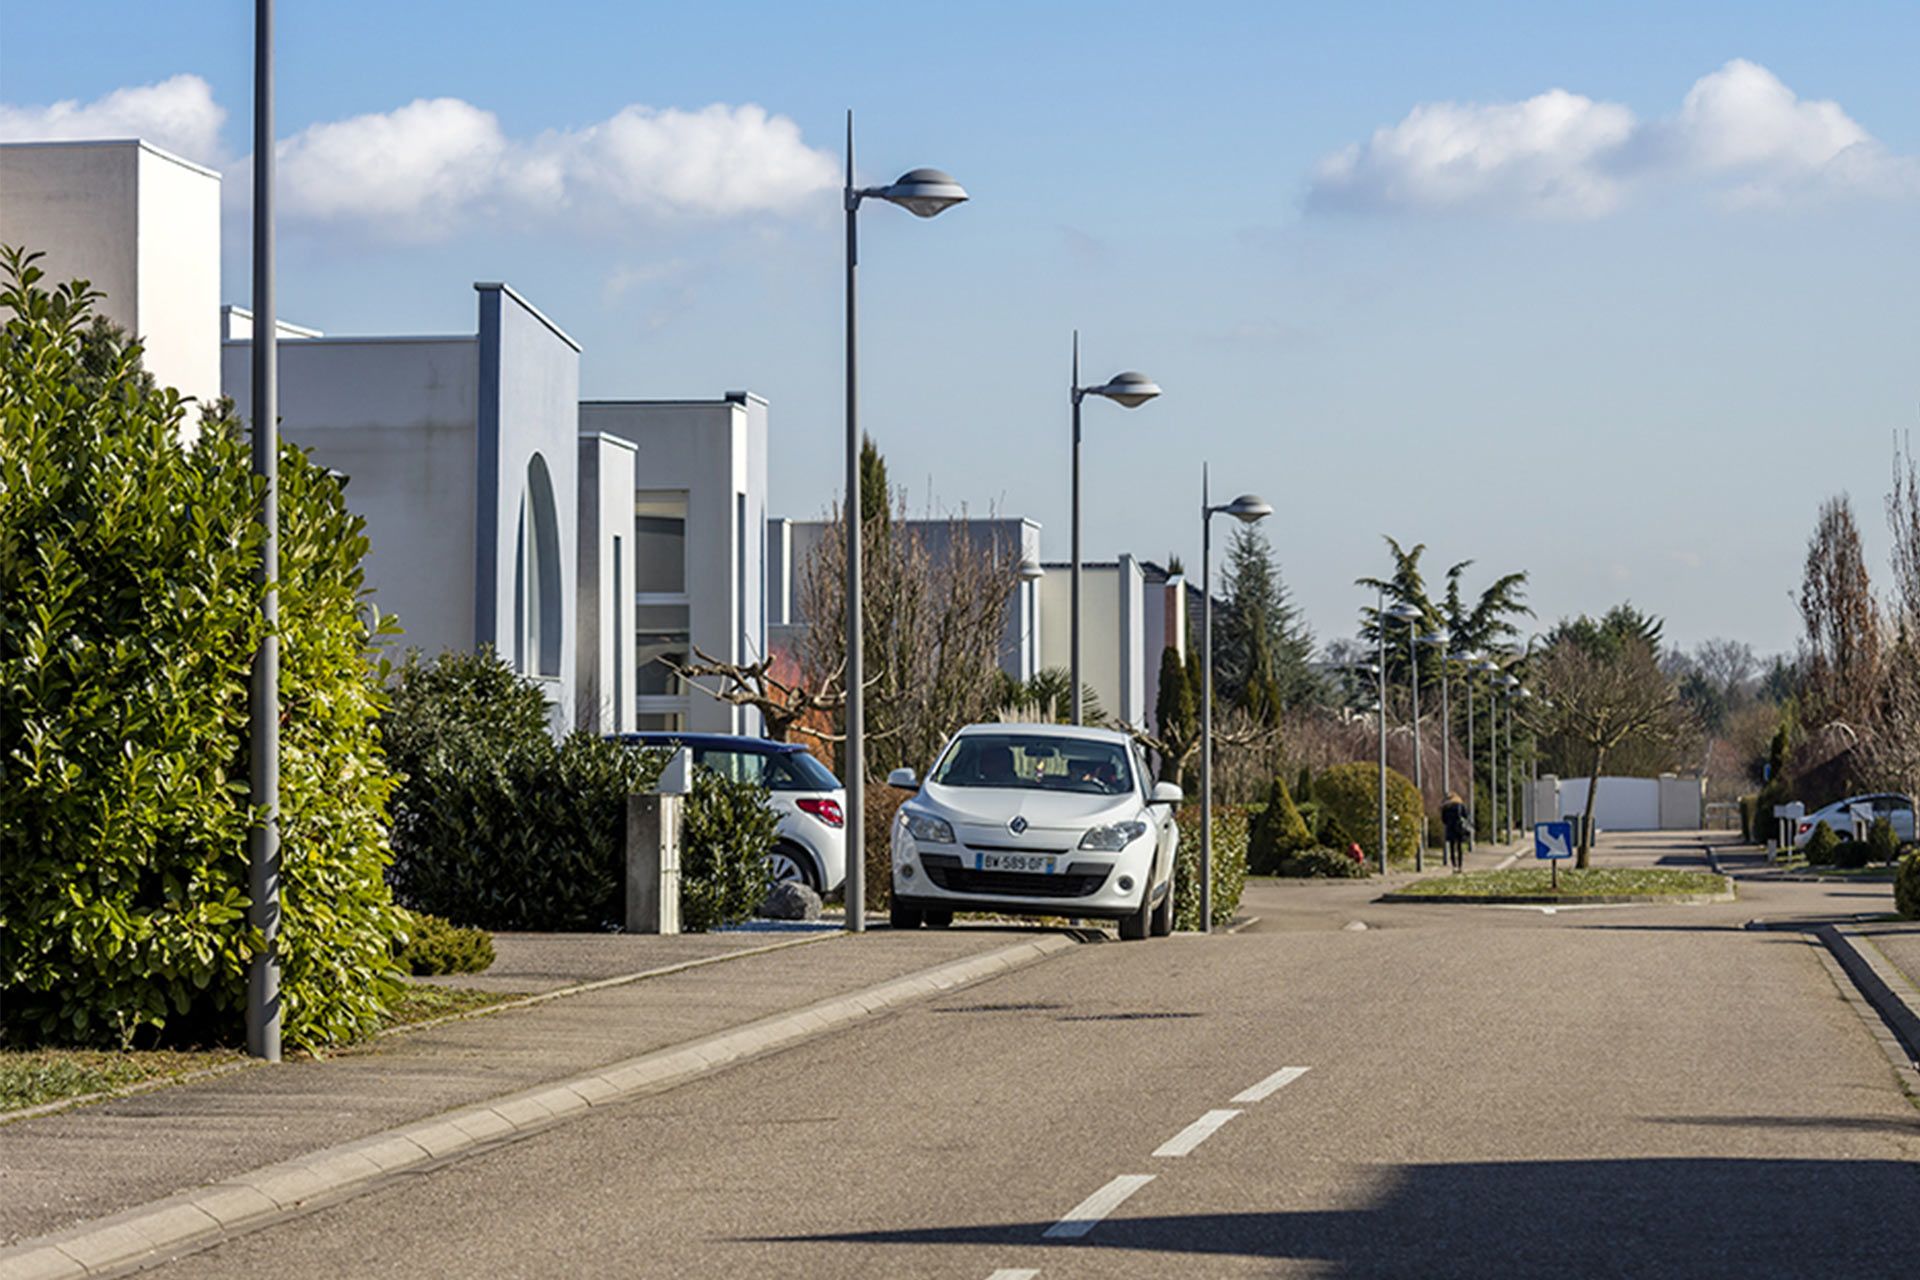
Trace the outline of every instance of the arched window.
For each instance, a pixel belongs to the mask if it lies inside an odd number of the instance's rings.
[[[530,461],[519,512],[515,578],[515,666],[523,674],[558,678],[561,674],[562,592],[560,546],[556,508],[550,476],[544,460],[536,453]]]

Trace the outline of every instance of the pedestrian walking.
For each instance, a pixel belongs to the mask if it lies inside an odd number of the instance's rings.
[[[1449,793],[1441,811],[1444,826],[1448,862],[1455,872],[1463,871],[1465,847],[1469,837],[1467,809],[1458,794]]]

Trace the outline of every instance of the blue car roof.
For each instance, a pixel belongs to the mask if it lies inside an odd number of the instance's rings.
[[[759,754],[788,754],[807,751],[805,745],[740,735],[701,733],[683,733],[671,731],[641,731],[608,736],[615,740],[634,745],[668,745],[683,746],[697,750],[723,750]]]

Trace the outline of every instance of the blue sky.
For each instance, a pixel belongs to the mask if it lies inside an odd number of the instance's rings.
[[[1091,378],[1138,366],[1167,390],[1140,411],[1088,406],[1088,553],[1198,558],[1198,476],[1209,458],[1219,490],[1257,489],[1280,509],[1268,528],[1288,581],[1322,639],[1353,629],[1358,576],[1383,569],[1382,533],[1431,544],[1430,564],[1476,559],[1474,582],[1524,567],[1543,621],[1627,599],[1663,615],[1678,642],[1725,634],[1780,651],[1797,633],[1791,595],[1817,502],[1850,491],[1879,569],[1892,432],[1916,426],[1920,265],[1920,108],[1911,91],[1920,17],[1914,5],[1153,5],[369,4],[281,5],[282,314],[336,333],[470,328],[474,279],[508,279],[582,341],[586,395],[709,395],[747,386],[773,401],[773,500],[788,515],[815,515],[838,490],[840,250],[834,173],[845,107],[857,109],[864,180],[927,163],[952,170],[975,201],[928,224],[881,206],[862,215],[865,418],[915,504],[1029,515],[1046,524],[1049,556],[1066,554],[1068,338],[1079,326]],[[17,138],[77,124],[174,133],[175,147],[228,171],[229,197],[245,196],[251,5],[224,0],[168,5],[76,2],[0,9],[0,132]],[[224,294],[245,303],[245,237],[230,234]]]

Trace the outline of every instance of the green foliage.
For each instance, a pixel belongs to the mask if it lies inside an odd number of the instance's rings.
[[[141,370],[140,349],[96,321],[84,282],[44,290],[32,258],[8,249],[0,298],[0,644],[0,1036],[11,1042],[234,1041],[242,1032],[247,969],[261,942],[247,922],[247,676],[260,639],[259,538],[248,445],[228,413],[208,411],[190,444],[180,438],[188,403]],[[363,523],[346,510],[339,482],[295,447],[280,451],[282,1021],[289,1044],[316,1048],[373,1030],[395,986],[391,946],[402,925],[386,888],[385,804],[391,785],[375,731],[383,695],[369,673],[377,622],[362,606]]]
[[[1290,600],[1264,533],[1250,524],[1235,527],[1224,573],[1225,608],[1216,610],[1214,636],[1216,696],[1244,709],[1263,725],[1276,725],[1283,710],[1316,698],[1320,682],[1311,667],[1314,641],[1297,607]]]
[[[1345,853],[1354,842],[1353,838],[1335,815],[1316,800],[1314,803],[1317,815],[1315,827],[1317,845],[1332,848]]]
[[[1313,835],[1294,804],[1284,779],[1276,775],[1270,786],[1266,803],[1253,818],[1250,829],[1249,870],[1256,874],[1276,874],[1282,861],[1292,854],[1314,847]]]
[[[1319,775],[1314,784],[1315,798],[1330,822],[1337,823],[1340,834],[1350,834],[1349,843],[1358,842],[1369,862],[1378,865],[1378,808],[1379,786],[1377,765],[1357,762],[1330,767]],[[1424,810],[1420,797],[1410,780],[1394,769],[1386,771],[1388,811],[1388,854],[1390,863],[1413,863]],[[1322,843],[1331,843],[1323,828]]]
[[[1372,873],[1367,863],[1354,857],[1344,849],[1313,847],[1289,855],[1278,864],[1277,875],[1291,878],[1365,878]]]
[[[698,771],[685,811],[683,827],[681,910],[683,928],[698,933],[748,918],[770,890],[772,880],[767,859],[774,845],[778,819],[768,802],[766,789],[747,781],[735,781],[705,769]]]
[[[1237,912],[1246,878],[1249,823],[1244,808],[1216,805],[1213,810],[1212,871],[1212,916],[1214,926],[1229,923]],[[1177,820],[1180,834],[1175,885],[1175,929],[1194,932],[1200,929],[1200,872],[1201,830],[1199,805],[1187,805],[1178,809]]]
[[[859,459],[861,522],[863,531],[880,531],[882,537],[891,523],[892,496],[886,461],[871,438],[863,434]]]
[[[1849,838],[1839,841],[1833,850],[1832,864],[1838,868],[1846,870],[1857,870],[1867,866],[1871,856],[1871,847],[1867,841]]]
[[[1901,860],[1894,880],[1894,893],[1896,908],[1902,916],[1911,919],[1920,919],[1920,849],[1906,854]]]
[[[1808,864],[1812,866],[1833,865],[1841,840],[1828,823],[1822,819],[1816,826],[1804,847],[1804,853]]]
[[[442,654],[430,660],[410,653],[393,683],[388,732],[388,759],[403,776],[394,798],[392,885],[397,898],[412,909],[495,930],[598,930],[616,926],[621,913],[622,853],[627,795],[650,788],[665,760],[664,753],[636,751],[582,732],[554,742],[542,693],[490,652]]]
[[[1792,791],[1791,786],[1784,774],[1776,772],[1754,797],[1752,821],[1754,826],[1753,837],[1755,843],[1761,844],[1778,837],[1779,821],[1773,816],[1775,807],[1792,803]]]
[[[404,943],[396,947],[396,958],[401,967],[416,976],[482,972],[494,962],[495,955],[491,934],[481,929],[454,925],[436,915],[408,912]]]
[[[1155,718],[1158,735],[1172,752],[1160,760],[1160,780],[1182,782],[1182,762],[1198,739],[1199,694],[1188,677],[1188,668],[1175,646],[1163,648],[1156,699]]]
[[[1869,861],[1891,866],[1899,855],[1899,841],[1891,820],[1880,816],[1871,823],[1865,843],[1867,848]]]

